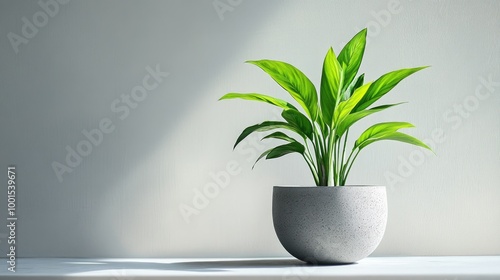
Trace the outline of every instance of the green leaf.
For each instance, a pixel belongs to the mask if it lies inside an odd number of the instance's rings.
[[[252,169],[253,169],[257,162],[261,159],[265,157],[267,158],[265,159],[271,159],[278,158],[287,154],[292,153],[296,153],[303,154],[305,149],[303,145],[298,142],[294,141],[294,142],[289,143],[272,148],[268,150],[267,150],[261,154],[252,167]]]
[[[284,62],[271,60],[260,60],[256,61],[246,61],[257,66],[267,73],[301,105],[307,114],[312,120],[316,120],[318,112],[317,102],[317,93],[315,88],[311,81],[299,70],[290,64]]]
[[[333,113],[337,104],[337,100],[340,95],[342,89],[343,81],[343,71],[338,61],[332,48],[330,48],[327,53],[324,60],[322,73],[320,93],[320,104],[322,115],[322,119],[329,127],[333,120]]]
[[[366,42],[367,29],[365,28],[358,33],[347,43],[339,54],[338,59],[340,65],[346,64],[345,71],[345,75],[344,82],[346,85],[350,84],[357,74],[362,61],[363,55],[365,50]]]
[[[254,163],[252,166],[252,169],[254,169],[254,167],[257,163],[258,162],[263,158],[267,156],[274,148],[270,148],[272,149],[269,149],[263,152]]]
[[[351,112],[358,103],[363,97],[365,95],[371,84],[372,83],[368,83],[356,89],[350,98],[344,101],[340,102],[336,109],[334,113],[334,123],[335,125],[340,122],[351,113]]]
[[[290,137],[284,133],[280,131],[276,131],[276,132],[270,134],[262,138],[261,140],[268,139],[272,139],[270,138],[282,140],[289,142],[297,142],[294,138]]]
[[[414,145],[419,146],[432,151],[432,149],[420,140],[412,136],[399,132],[393,132],[391,133],[385,134],[380,136],[380,137],[372,139],[369,140],[364,142],[359,148],[362,149],[372,143],[383,140],[390,140],[402,142],[407,143]]]
[[[391,90],[401,81],[405,78],[418,71],[427,68],[428,66],[414,68],[404,69],[398,70],[385,74],[379,78],[374,82],[372,84],[363,98],[357,105],[354,110],[356,112],[365,109],[375,102]]]
[[[411,123],[403,122],[386,122],[384,123],[379,123],[374,125],[370,127],[362,133],[355,143],[354,148],[364,146],[364,142],[368,141],[372,139],[376,139],[386,134],[389,134],[395,132],[400,129],[405,128],[410,128],[415,126]]]
[[[329,133],[329,128],[323,119],[323,116],[320,114],[318,117],[318,119],[316,121],[318,124],[321,132],[324,136],[325,138]]]
[[[243,140],[249,135],[254,132],[263,131],[267,131],[275,129],[286,129],[297,133],[303,137],[305,137],[305,135],[299,130],[293,126],[285,122],[273,121],[265,121],[265,122],[248,127],[245,129],[243,131],[238,138],[233,148],[234,148]]]
[[[305,149],[303,145],[297,142],[292,142],[287,144],[286,144],[273,148],[270,152],[266,157],[266,159],[269,159],[278,158],[284,155],[291,153],[296,153],[303,154]]]
[[[349,85],[344,91],[342,95],[342,99],[340,100],[344,101],[350,98],[354,90],[355,90],[363,85],[364,78],[364,74],[362,74],[352,81]]]
[[[362,86],[364,82],[364,76],[365,74],[364,73],[360,75],[356,81],[356,83],[354,87],[354,89],[356,89]]]
[[[336,133],[339,138],[355,123],[361,119],[367,116],[372,114],[386,109],[397,105],[403,104],[405,102],[401,103],[400,103],[384,105],[379,106],[353,113],[350,114],[346,117],[339,123],[337,124]]]
[[[285,110],[282,112],[282,116],[289,124],[293,126],[297,129],[299,130],[310,139],[312,140],[313,134],[313,128],[311,123],[308,118],[298,111],[293,109],[291,110]]]
[[[235,99],[237,98],[246,100],[250,100],[263,102],[274,105],[280,107],[284,109],[296,109],[293,105],[283,100],[279,99],[269,96],[261,94],[255,93],[228,93],[220,98],[219,100],[231,99]]]

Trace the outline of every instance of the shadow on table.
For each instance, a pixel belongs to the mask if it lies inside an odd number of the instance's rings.
[[[293,259],[278,259],[274,260],[236,260],[214,261],[198,261],[180,262],[168,264],[172,267],[177,270],[194,271],[220,271],[237,269],[260,268],[275,268],[290,267],[308,265],[303,262]]]
[[[274,259],[252,260],[230,260],[198,261],[181,261],[169,263],[161,262],[161,258],[156,262],[152,260],[129,260],[116,260],[96,260],[90,265],[86,266],[85,263],[66,262],[62,262],[61,265],[70,266],[77,272],[81,273],[87,271],[110,270],[108,269],[118,270],[122,269],[133,270],[151,270],[174,271],[197,272],[218,272],[233,271],[241,269],[255,269],[278,268],[309,268],[319,265],[305,263],[296,259]],[[333,266],[348,265],[348,264],[333,265]],[[77,267],[72,265],[79,265]]]
[[[179,270],[194,271],[201,271],[205,272],[209,270],[223,271],[225,269],[231,270],[235,269],[264,268],[268,268],[307,267],[318,266],[318,265],[312,264],[306,263],[296,259],[277,259],[273,260],[236,260],[214,261],[183,262],[169,264]],[[326,266],[324,265],[319,265],[320,266]]]

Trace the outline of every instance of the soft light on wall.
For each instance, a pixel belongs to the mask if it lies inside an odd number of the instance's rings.
[[[368,79],[401,67],[432,65],[429,69],[402,83],[384,101],[409,101],[407,105],[373,116],[371,120],[401,119],[417,124],[413,135],[433,141],[437,156],[431,156],[411,146],[378,143],[361,155],[352,172],[350,183],[388,185],[389,221],[385,237],[374,255],[407,255],[500,254],[499,166],[500,45],[497,33],[500,28],[500,3],[493,1],[468,2],[464,1],[240,1],[71,1],[59,7],[26,43],[12,43],[12,33],[22,36],[26,18],[32,25],[35,13],[46,10],[36,1],[5,1],[0,4],[0,50],[3,60],[0,70],[0,128],[3,134],[0,149],[1,165],[17,164],[19,176],[19,255],[25,257],[112,257],[287,256],[274,234],[271,217],[271,194],[273,185],[309,185],[313,182],[304,163],[296,156],[260,163],[251,171],[252,163],[268,144],[249,139],[244,147],[232,151],[233,142],[244,127],[277,116],[271,107],[243,102],[216,102],[226,92],[261,92],[292,100],[264,72],[242,62],[252,59],[277,59],[295,64],[318,86],[323,57],[330,45],[337,49],[363,27],[368,27],[368,46],[362,68]],[[114,127],[91,152],[59,180],[53,169],[54,160],[65,165],[68,146],[76,150],[79,143],[88,139],[82,132],[98,128],[103,119],[110,119]],[[141,96],[137,88],[157,68],[169,75],[160,76],[156,86]],[[0,229],[0,252],[6,252],[7,245]],[[130,113],[116,112],[116,105],[127,105]],[[201,193],[205,198],[198,207],[192,203]],[[180,212],[187,207],[195,210],[186,216]],[[6,220],[6,211],[0,211],[0,220]],[[6,201],[6,192],[0,192],[0,200]],[[6,173],[1,172],[0,181],[6,182]],[[364,122],[352,133],[361,132]]]

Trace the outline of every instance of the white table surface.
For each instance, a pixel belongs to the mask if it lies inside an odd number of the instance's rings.
[[[335,279],[438,279],[442,280],[475,279],[500,279],[500,256],[456,256],[452,257],[371,257],[350,265],[324,266],[307,265],[297,260],[289,258],[229,259],[102,259],[32,258],[18,259],[15,273],[7,271],[6,258],[0,273],[0,279],[96,279],[119,280],[164,279],[202,279],[206,278],[219,279]]]

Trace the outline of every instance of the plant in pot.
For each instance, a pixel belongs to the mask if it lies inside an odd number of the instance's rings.
[[[371,106],[391,90],[401,81],[412,74],[425,68],[421,67],[396,70],[383,75],[372,82],[365,82],[364,74],[358,75],[365,48],[367,30],[363,29],[350,40],[337,56],[331,47],[328,51],[323,64],[319,97],[314,85],[301,71],[288,63],[270,60],[246,61],[257,66],[272,77],[283,89],[287,91],[300,106],[297,107],[286,101],[258,93],[228,93],[219,99],[242,99],[264,102],[281,108],[283,121],[267,121],[245,128],[236,141],[234,148],[249,135],[255,132],[269,131],[271,133],[261,139],[279,139],[285,143],[267,150],[256,160],[278,158],[291,153],[298,153],[303,157],[314,179],[316,187],[290,187],[274,186],[273,191],[273,222],[278,238],[286,250],[295,257],[306,262],[322,264],[351,263],[364,258],[373,252],[380,242],[385,230],[387,218],[387,202],[385,186],[346,185],[346,181],[353,165],[360,152],[373,143],[383,140],[391,140],[403,142],[430,149],[426,144],[414,137],[399,131],[401,129],[415,127],[407,122],[382,122],[368,127],[351,145],[348,140],[350,128],[360,120],[370,115],[401,104],[402,103]]]

